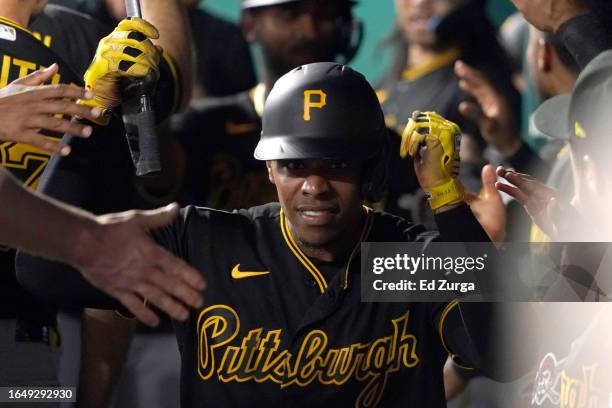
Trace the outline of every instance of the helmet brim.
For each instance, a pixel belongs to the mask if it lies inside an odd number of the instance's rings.
[[[373,144],[371,137],[365,140],[361,140],[361,138],[354,138],[350,145],[345,142],[352,139],[348,137],[341,141],[337,139],[326,140],[317,138],[317,140],[313,143],[312,137],[302,136],[293,136],[278,136],[268,137],[260,140],[254,152],[254,157],[259,160],[317,159],[336,159],[340,160],[349,159],[365,160],[371,158],[380,150],[381,146],[377,144]]]

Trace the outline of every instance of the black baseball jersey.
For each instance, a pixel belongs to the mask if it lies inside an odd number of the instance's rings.
[[[245,210],[230,212],[189,206],[172,225],[154,232],[158,242],[199,269],[207,281],[204,305],[191,313],[189,320],[175,325],[182,362],[182,407],[256,407],[269,405],[299,407],[353,406],[358,407],[445,407],[442,368],[449,353],[463,364],[472,365],[486,371],[487,367],[479,366],[478,355],[463,326],[460,305],[455,301],[445,304],[421,303],[361,303],[359,242],[376,241],[486,240],[486,236],[466,205],[437,215],[441,233],[430,232],[403,219],[364,207],[360,240],[349,258],[333,263],[321,263],[306,256],[299,247],[277,202]],[[77,273],[55,268],[49,262],[22,254],[18,260],[19,277],[37,292],[62,302],[83,306],[113,308],[117,303],[96,291]]]
[[[276,193],[268,178],[265,163],[254,158],[253,153],[259,140],[261,129],[260,105],[263,106],[263,86],[258,86],[252,90],[231,96],[214,98],[205,98],[195,102],[182,113],[173,117],[171,127],[172,132],[183,147],[186,159],[185,179],[179,202],[184,205],[193,204],[219,209],[245,208],[277,200]]]
[[[81,83],[80,77],[64,59],[49,48],[37,38],[46,39],[48,45],[57,40],[59,43],[70,41],[67,39],[51,38],[51,36],[37,35],[25,28],[9,20],[0,17],[0,87],[3,87],[14,80],[27,75],[36,70],[50,65],[56,61],[59,66],[59,73],[52,79],[52,83]],[[14,251],[0,248],[0,299],[1,307],[0,316],[7,317],[18,317],[42,323],[48,323],[53,321],[53,312],[19,287],[15,279],[14,264]],[[8,170],[27,187],[36,188],[42,173],[50,158],[48,153],[28,145],[10,142],[0,141],[0,164]],[[49,138],[60,138],[60,134],[48,133]]]
[[[82,77],[94,55],[100,36],[104,35],[104,29],[87,16],[59,6],[47,6],[44,11],[33,23],[34,32],[0,16],[0,87],[43,67],[58,63],[60,72],[50,82],[82,85]],[[69,157],[81,164],[80,171],[85,168],[94,173],[93,166],[101,166],[100,162],[90,158],[93,153],[106,158],[107,162],[115,165],[123,180],[134,180],[125,176],[134,173],[125,139],[123,125],[119,117],[114,117],[108,127],[95,127],[93,136],[88,140],[74,139],[78,147]],[[14,251],[0,249],[0,301],[2,305],[1,315],[9,317],[28,315],[30,319],[40,318],[47,321],[53,320],[53,311],[42,306],[39,302],[20,288],[15,280],[14,263]],[[0,164],[12,173],[27,187],[35,189],[40,185],[41,176],[51,159],[49,153],[26,144],[0,141]],[[164,59],[161,69],[160,86],[155,99],[155,105],[161,117],[168,115],[178,97],[171,63]],[[86,207],[93,211],[112,208],[119,210],[146,206],[133,196],[114,196],[110,198],[111,204],[91,202]],[[113,151],[97,143],[87,144],[89,140],[100,141],[104,138],[117,142]],[[106,178],[107,184],[98,186],[109,191],[114,191],[114,184]],[[74,184],[73,196],[66,197],[66,201],[72,201],[81,184]],[[63,135],[50,133],[49,138],[59,139]],[[78,150],[90,152],[80,156]],[[89,167],[83,164],[91,160]]]
[[[418,303],[361,303],[359,242],[349,260],[328,264],[311,260],[300,249],[278,204],[268,204],[246,210],[227,212],[189,206],[175,224],[156,233],[158,241],[201,271],[207,281],[204,306],[175,328],[182,357],[182,406],[187,408],[213,405],[219,407],[266,406],[319,407],[338,406],[373,407],[445,407],[442,368],[449,353],[447,345],[461,343],[447,340],[446,318],[458,319],[457,302],[446,304]],[[430,241],[438,235],[400,218],[364,207],[364,220],[360,241]],[[442,239],[455,239],[444,234],[463,222],[477,227],[472,231],[480,231],[467,206],[452,210],[441,222]],[[483,239],[482,233],[464,233],[463,239]],[[470,342],[463,337],[464,347]]]

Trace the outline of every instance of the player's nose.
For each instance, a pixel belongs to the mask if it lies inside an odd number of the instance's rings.
[[[327,194],[331,190],[330,186],[329,181],[323,173],[318,172],[312,173],[305,177],[302,186],[302,193],[306,195],[316,197]]]

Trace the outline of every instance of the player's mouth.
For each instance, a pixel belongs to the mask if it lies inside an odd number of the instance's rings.
[[[339,212],[339,208],[334,205],[303,205],[298,207],[297,212],[299,216],[306,225],[315,226],[320,226],[330,224]]]
[[[424,13],[416,13],[409,16],[407,20],[413,30],[418,31],[424,31],[429,29],[430,20],[432,16],[428,14]]]

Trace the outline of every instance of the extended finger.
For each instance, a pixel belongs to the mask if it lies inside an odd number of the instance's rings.
[[[45,69],[41,69],[31,73],[24,77],[18,79],[12,82],[12,84],[18,84],[22,85],[35,86],[43,84],[46,82],[51,80],[55,74],[57,74],[59,68],[57,64],[55,63]]]
[[[32,128],[43,129],[60,133],[66,133],[80,137],[89,137],[93,130],[91,126],[77,122],[73,122],[67,119],[48,116],[36,115],[38,116],[32,118],[29,124]]]
[[[47,99],[64,99],[73,100],[82,99],[87,100],[92,99],[94,94],[84,88],[73,85],[60,84],[58,85],[44,85],[36,87],[31,87],[28,91],[23,94],[30,98],[37,101]]]
[[[492,165],[488,164],[483,167],[481,174],[481,178],[483,186],[484,195],[487,196],[493,195],[497,195],[498,193],[495,187],[495,183],[497,179],[495,172]]]
[[[16,142],[28,144],[37,148],[43,150],[52,154],[59,154],[63,156],[67,156],[71,152],[71,148],[68,146],[60,143],[59,141],[53,140],[35,131],[28,131],[24,132],[18,137],[13,138]]]
[[[188,284],[190,287],[199,292],[203,291],[206,287],[206,283],[200,272],[199,272],[181,259],[173,256],[161,248],[158,255],[156,255],[157,265],[163,272],[175,276],[182,281]],[[201,297],[198,292],[198,296]]]
[[[54,99],[42,101],[34,106],[33,110],[37,113],[48,115],[57,115],[57,114],[69,116],[75,116],[86,119],[91,120],[98,118],[102,113],[100,108],[96,107],[92,107],[76,103],[76,100],[64,99]]]
[[[162,272],[158,270],[158,271],[152,273],[149,277],[150,282],[162,291],[188,306],[195,308],[201,307],[203,303],[203,299],[199,290],[196,290],[188,285],[178,277],[170,273]]]
[[[510,195],[516,199],[520,203],[524,206],[526,206],[530,198],[520,189],[514,186],[504,183],[500,182],[496,182],[495,185],[496,189]]]
[[[154,285],[145,282],[141,282],[136,287],[136,291],[139,295],[148,300],[148,302],[155,306],[172,318],[181,321],[186,320],[189,316],[189,311],[180,303]]]

